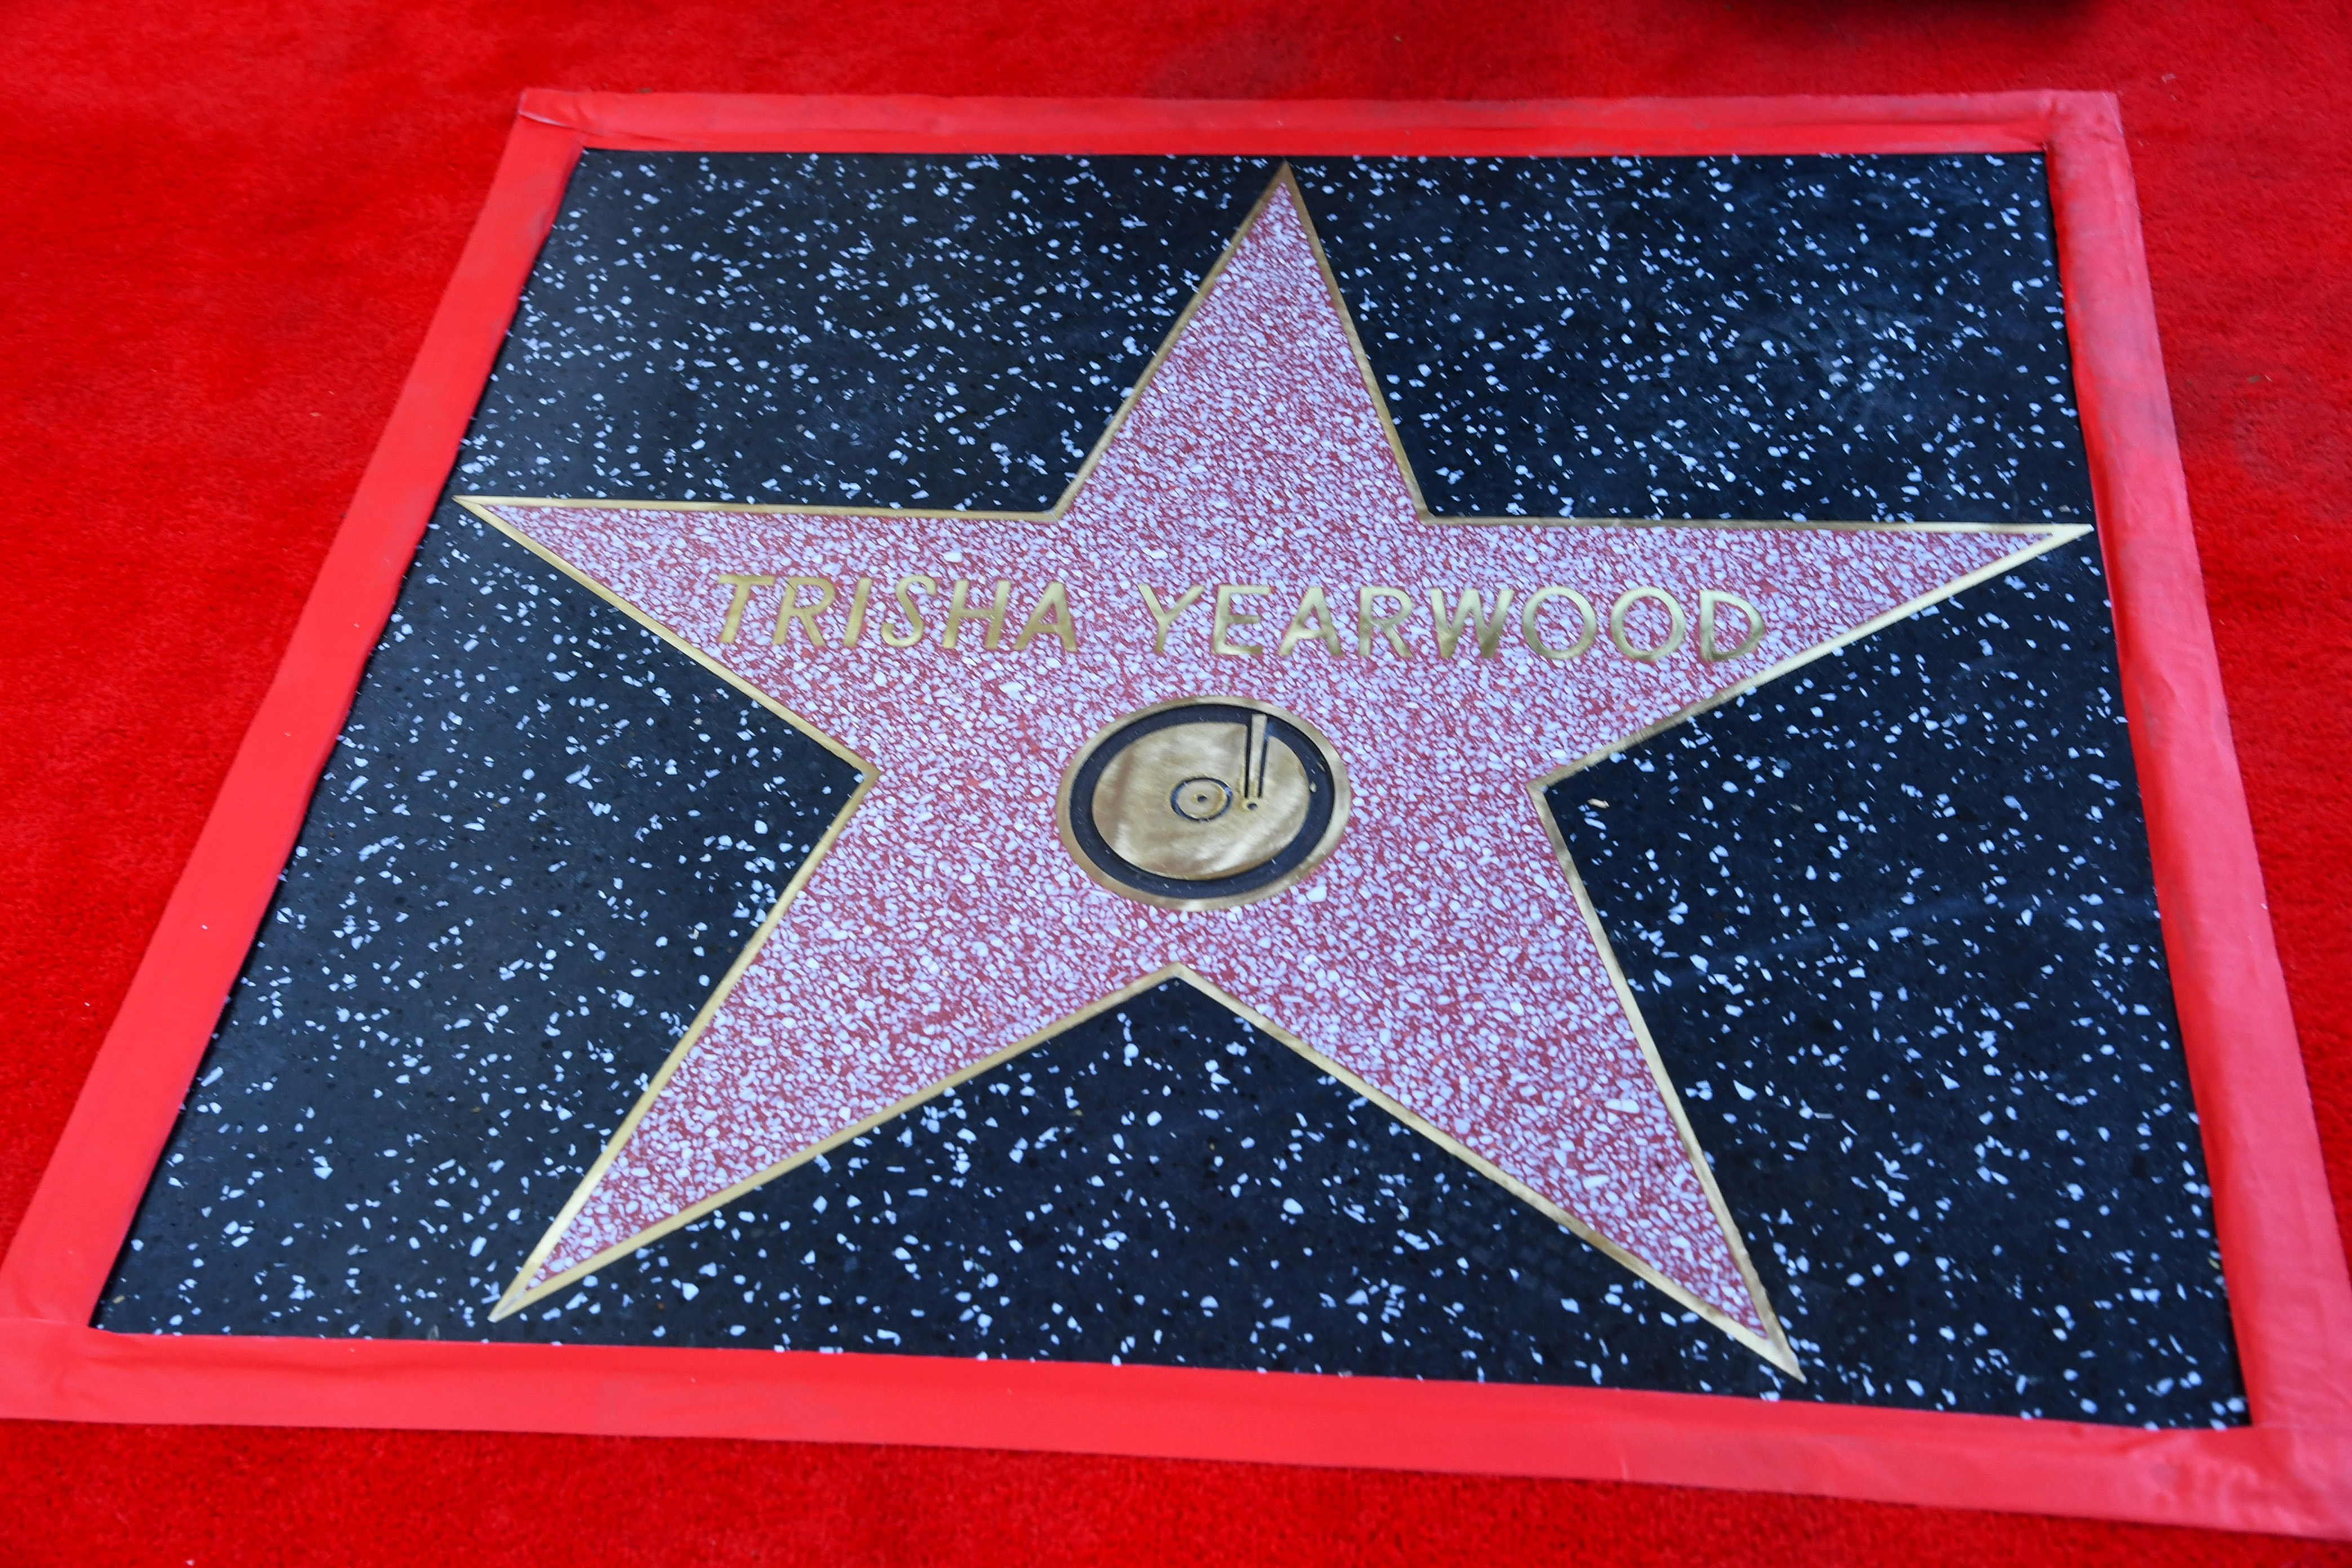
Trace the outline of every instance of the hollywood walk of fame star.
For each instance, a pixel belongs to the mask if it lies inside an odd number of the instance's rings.
[[[520,1271],[498,1310],[509,1314],[929,1096],[1172,975],[1194,983],[1786,1371],[1797,1364],[1541,797],[1549,783],[1676,721],[2086,531],[2079,526],[1603,522],[1562,519],[1435,519],[1424,508],[1288,172],[1273,183],[1058,507],[1049,515],[470,498],[467,505],[851,761],[863,782]],[[1282,876],[1228,899],[1183,899],[1072,837],[1072,782],[1169,705],[1191,701],[1250,736],[1243,764],[1165,798],[1186,819],[1221,813],[1255,775],[1274,805],[1328,756],[1328,832]],[[1304,760],[1265,786],[1267,724]]]

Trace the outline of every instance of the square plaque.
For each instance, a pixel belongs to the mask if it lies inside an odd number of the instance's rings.
[[[2087,95],[1488,106],[801,100],[533,93],[409,385],[0,1278],[0,1409],[16,1415],[855,1439],[1657,1480],[2322,1534],[2352,1529],[2351,1300],[2229,739],[2113,102]]]

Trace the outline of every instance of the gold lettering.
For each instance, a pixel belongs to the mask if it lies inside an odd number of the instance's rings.
[[[1523,601],[1520,615],[1520,629],[1525,645],[1540,658],[1559,662],[1580,656],[1591,647],[1599,632],[1599,621],[1591,601],[1575,590],[1559,586],[1550,586],[1538,589]],[[1555,598],[1567,599],[1579,616],[1580,632],[1573,643],[1565,647],[1555,647],[1546,643],[1537,622],[1543,605]]]
[[[1287,657],[1301,641],[1319,641],[1331,657],[1344,657],[1345,650],[1336,620],[1327,600],[1324,589],[1316,584],[1305,590],[1296,612],[1276,651],[1278,657]]]
[[[1358,608],[1359,615],[1358,654],[1370,658],[1375,637],[1384,637],[1397,658],[1411,658],[1411,650],[1402,640],[1397,628],[1410,618],[1415,607],[1410,595],[1399,587],[1377,585],[1360,588]],[[1391,614],[1376,614],[1372,605],[1376,598],[1392,599],[1400,607]]]
[[[1156,654],[1164,654],[1166,639],[1177,618],[1198,601],[1203,593],[1203,587],[1196,585],[1186,588],[1165,609],[1150,584],[1138,583],[1137,586],[1155,623],[1156,630],[1152,650]]]
[[[855,584],[849,606],[844,637],[844,647],[853,650],[859,646],[865,627],[866,612],[873,584],[870,577],[860,575]]]
[[[1074,652],[1077,649],[1077,638],[1066,585],[1059,581],[1053,581],[1042,594],[1037,604],[1013,640],[1012,651],[1018,653],[1025,650],[1032,640],[1048,631],[1052,632],[1066,651]]]
[[[1236,644],[1229,641],[1227,634],[1232,628],[1254,626],[1260,623],[1260,616],[1241,610],[1233,604],[1236,597],[1270,595],[1273,590],[1269,585],[1248,584],[1244,585],[1221,584],[1216,593],[1213,610],[1211,650],[1213,655],[1227,657],[1254,657],[1264,651],[1260,647],[1249,644]]]
[[[836,595],[835,585],[830,581],[811,577],[793,576],[786,580],[772,638],[772,645],[782,646],[788,641],[787,622],[799,622],[814,649],[823,649],[827,646],[816,622],[817,616],[831,606]],[[820,596],[813,603],[803,603],[799,596],[803,588],[814,588]]]
[[[1001,641],[1012,584],[1006,579],[996,579],[992,603],[989,607],[977,609],[967,606],[967,594],[971,584],[958,577],[953,583],[943,637],[943,647],[951,650],[957,648],[960,627],[966,621],[981,621],[986,624],[982,647],[991,651],[997,649]]]
[[[1687,627],[1685,611],[1672,595],[1656,586],[1642,585],[1625,591],[1613,604],[1607,621],[1611,642],[1627,658],[1644,663],[1661,660],[1681,647]],[[1628,637],[1625,622],[1633,606],[1645,599],[1657,601],[1669,616],[1669,632],[1664,642],[1647,648],[1636,647]]]
[[[1449,616],[1443,590],[1433,588],[1428,591],[1440,656],[1452,658],[1465,629],[1474,629],[1480,657],[1495,657],[1515,595],[1514,588],[1497,588],[1491,616],[1486,613],[1481,595],[1475,589],[1462,590],[1456,608]]]
[[[927,630],[925,617],[910,595],[927,595],[938,592],[937,581],[927,575],[917,574],[899,577],[894,588],[894,597],[908,629],[902,632],[885,622],[879,626],[879,636],[886,645],[895,648],[909,647],[922,641]]]
[[[1739,658],[1753,650],[1765,634],[1765,624],[1761,612],[1752,603],[1735,594],[1706,589],[1700,594],[1696,645],[1704,661],[1721,662]],[[1745,628],[1738,644],[1727,649],[1718,646],[1717,611],[1723,605],[1738,610],[1744,618]]]
[[[730,602],[724,617],[719,641],[722,644],[730,644],[737,640],[742,618],[754,588],[772,585],[777,580],[773,574],[721,574],[715,580],[732,588]]]

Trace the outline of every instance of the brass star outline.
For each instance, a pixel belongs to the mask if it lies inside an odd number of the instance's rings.
[[[474,516],[519,542],[856,770],[860,779],[492,1311],[503,1319],[934,1097],[1170,980],[1183,980],[1599,1249],[1782,1371],[1802,1376],[1544,794],[1555,784],[1919,611],[2092,531],[2087,525],[1459,517],[1434,514],[1428,506],[1294,174],[1282,165],[1181,311],[1134,385],[1053,507],[1043,511],[457,497]],[[769,939],[879,777],[879,768],[491,509],[503,505],[873,518],[877,514],[957,520],[1058,522],[1071,508],[1271,201],[1286,198],[1303,229],[1417,520],[1439,527],[1548,529],[1662,527],[1751,531],[1842,531],[2013,534],[2034,542],[1687,705],[1525,784],[1695,1173],[1768,1332],[1760,1336],[1268,1017],[1182,963],[1169,963],[673,1215],[659,1224],[533,1285],[530,1281]]]

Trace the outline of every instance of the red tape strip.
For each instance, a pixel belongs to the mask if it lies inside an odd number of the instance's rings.
[[[810,99],[530,92],[489,197],[294,636],[0,1272],[0,1415],[47,1419],[436,1427],[914,1443],[1671,1482],[2317,1535],[2352,1536],[2352,1299],[2230,732],[2167,395],[2126,154],[2113,98],[2089,94],[1455,104]],[[2237,1432],[2166,1431],[1668,1394],[895,1356],[109,1334],[85,1327],[258,922],[582,148],[660,150],[1554,155],[2047,151],[2075,369],[2161,910],[2253,1424]]]

